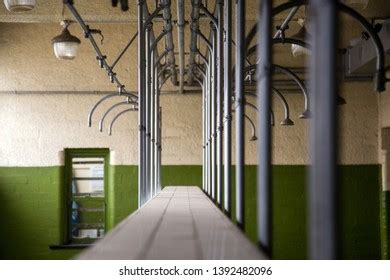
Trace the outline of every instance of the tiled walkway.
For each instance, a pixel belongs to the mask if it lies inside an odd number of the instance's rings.
[[[80,259],[265,259],[264,255],[246,238],[238,228],[229,221],[225,216],[208,198],[198,187],[166,187],[152,200],[125,220],[102,240],[79,256]]]

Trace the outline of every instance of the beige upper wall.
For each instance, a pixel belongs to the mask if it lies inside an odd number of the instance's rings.
[[[108,147],[112,150],[111,164],[137,164],[137,113],[130,113],[122,117],[115,125],[112,137],[98,131],[97,124],[102,114],[114,101],[107,102],[95,112],[92,129],[87,127],[87,115],[93,104],[103,96],[92,94],[53,94],[37,93],[25,94],[4,93],[0,95],[0,151],[0,166],[46,166],[63,164],[63,156],[62,152],[64,148],[96,147]],[[371,164],[378,163],[378,117],[377,96],[372,90],[372,84],[353,83],[343,86],[343,95],[348,104],[340,107],[340,125],[341,147],[340,162],[344,164]],[[162,96],[163,118],[163,164],[202,164],[202,128],[201,95],[189,95],[167,94]],[[297,94],[285,94],[291,109],[291,117],[296,126],[284,127],[279,125],[283,112],[278,100],[274,100],[273,110],[275,114],[276,124],[273,128],[273,164],[307,164],[309,160],[308,151],[308,120],[301,120],[297,117],[303,108],[303,97]],[[250,126],[246,123],[246,164],[253,164],[257,163],[256,152],[256,142],[249,142],[251,133]],[[248,109],[247,114],[255,119],[254,110]],[[116,109],[117,113],[125,107]],[[106,120],[111,120],[114,113]]]
[[[60,33],[61,29],[58,23],[11,24],[1,23],[0,28],[0,114],[0,166],[29,166],[58,165],[63,163],[62,152],[64,148],[91,147],[109,147],[113,153],[111,158],[112,164],[137,164],[137,116],[135,112],[121,118],[115,126],[111,137],[97,131],[97,118],[111,102],[100,108],[95,114],[94,128],[88,128],[86,121],[91,106],[102,96],[94,94],[75,94],[81,91],[116,91],[115,86],[110,84],[104,71],[98,68],[93,49],[87,41],[83,39],[78,57],[73,61],[58,61],[54,56],[50,40]],[[348,104],[340,108],[340,125],[341,147],[340,162],[346,164],[359,164],[378,163],[378,102],[371,83],[349,83],[343,85],[341,92]],[[201,99],[200,95],[180,95],[171,93],[162,96],[163,116],[163,164],[202,164],[202,144]],[[273,129],[273,163],[278,164],[307,164],[309,160],[308,143],[308,121],[297,119],[303,108],[303,97],[298,94],[285,94],[290,106],[291,116],[296,125],[292,127],[282,127],[278,124],[281,120],[282,108],[276,99],[273,107],[277,124]],[[102,49],[111,63],[136,30],[135,23],[107,24],[94,24],[92,28],[100,28],[104,31],[105,41]],[[137,60],[135,43],[116,70],[119,76],[130,90],[137,90]],[[247,141],[246,159],[248,164],[256,164],[256,142],[249,142],[251,128],[246,123]],[[294,60],[285,50],[281,65],[301,65],[303,60]],[[73,24],[70,31],[82,39],[83,37],[78,26]],[[254,111],[247,109],[248,115],[255,119]],[[115,10],[112,15],[123,15]],[[162,27],[156,24],[156,31]],[[354,35],[359,29],[353,28]],[[14,94],[15,90],[24,94]]]

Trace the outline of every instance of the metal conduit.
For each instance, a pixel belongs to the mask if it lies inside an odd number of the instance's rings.
[[[129,112],[134,111],[138,111],[138,108],[130,108],[125,110],[124,110],[119,113],[114,117],[109,126],[108,131],[108,135],[111,135],[112,134],[112,130],[113,126],[118,118],[122,115]]]
[[[145,87],[144,83],[145,79],[145,45],[144,22],[144,6],[145,4],[143,0],[138,0],[138,66],[138,85],[139,99],[138,122],[139,127],[138,142],[138,209],[144,204],[145,176],[145,154],[144,152],[146,143],[145,142],[145,119],[144,114],[145,110],[144,105],[145,107]]]
[[[177,0],[177,15],[178,21],[177,19],[178,39],[179,61],[179,71],[180,75],[179,82],[179,89],[180,93],[183,93],[184,89],[184,80],[185,56],[184,51],[185,53],[184,46],[184,29],[185,25],[184,18],[184,0]]]
[[[257,232],[259,245],[271,258],[272,246],[272,225],[271,221],[272,215],[271,211],[272,207],[271,186],[271,130],[270,124],[268,118],[270,114],[271,100],[272,74],[272,45],[271,41],[272,17],[272,0],[262,0],[259,6],[259,17],[258,21],[260,28],[258,34],[259,48],[257,53],[258,57],[257,84],[257,90],[259,114],[258,115],[259,133],[260,137],[258,142],[258,146],[257,195]]]
[[[223,122],[224,128],[223,132],[224,134],[224,195],[224,211],[230,218],[231,214],[231,178],[232,144],[232,113],[231,108],[232,84],[231,80],[232,74],[231,68],[232,60],[231,56],[232,50],[232,1],[226,1],[224,7],[224,28],[226,36],[224,43],[224,124]]]
[[[313,47],[312,58],[310,62],[311,73],[310,78],[312,93],[311,97],[313,113],[313,120],[311,130],[311,137],[312,165],[310,169],[308,195],[309,255],[310,259],[337,259],[337,253],[337,198],[336,194],[337,186],[337,123],[336,94],[338,92],[336,75],[337,71],[336,62],[338,35],[337,29],[338,21],[337,2],[329,0],[313,1],[309,7],[312,16],[311,18],[315,31],[312,38]]]
[[[133,96],[128,93],[114,93],[106,95],[96,102],[90,111],[88,115],[88,126],[91,127],[92,123],[92,118],[94,113],[98,106],[104,102],[104,101],[113,97],[117,97],[124,96],[131,97]]]
[[[104,121],[108,114],[114,109],[119,106],[124,105],[128,105],[130,104],[135,105],[138,103],[130,103],[128,99],[127,101],[120,102],[113,105],[108,109],[107,110],[103,115],[99,122],[99,131],[102,132],[103,130]]]
[[[171,0],[160,0],[160,4],[163,8],[162,12],[163,14],[164,30],[168,31],[166,37],[165,35],[166,49],[169,50],[168,57],[168,62],[171,67],[172,75],[172,83],[177,86],[177,80],[176,65],[175,61],[174,48],[172,31],[173,27],[172,26],[172,22],[171,17],[172,19],[171,10]]]
[[[237,46],[235,51],[236,55],[235,87],[236,117],[236,215],[237,225],[244,230],[244,191],[245,181],[244,177],[245,171],[244,172],[245,162],[245,149],[244,134],[245,136],[244,117],[245,112],[244,105],[245,101],[244,92],[244,86],[245,48],[245,0],[236,1],[236,42]]]
[[[106,56],[102,54],[102,53],[100,49],[93,36],[93,34],[90,28],[89,27],[82,18],[75,7],[74,8],[74,4],[72,0],[64,0],[64,4],[69,10],[77,21],[84,32],[85,36],[88,38],[96,53],[97,54],[97,58],[102,68],[105,68],[110,78],[111,82],[116,83],[116,84],[118,88],[121,92],[126,92],[124,88],[124,86],[116,76],[116,75],[113,71],[112,67],[110,66],[106,60]],[[138,96],[131,94],[132,99],[137,100]]]
[[[190,41],[190,45],[189,66],[189,70],[187,74],[187,82],[188,86],[193,84],[193,65],[195,62],[195,54],[197,39],[198,32],[199,30],[199,26],[200,10],[201,0],[191,0],[192,5],[191,18],[190,28],[191,32]]]
[[[285,98],[282,93],[278,90],[276,88],[272,87],[272,90],[280,100],[284,110],[284,118],[281,122],[280,124],[286,126],[290,126],[294,125],[294,122],[290,119],[289,110],[289,106]]]
[[[217,51],[217,96],[216,100],[217,112],[217,129],[216,133],[217,155],[217,167],[216,184],[217,193],[216,197],[218,206],[222,206],[222,200],[223,168],[223,103],[223,51],[223,1],[219,0],[217,2],[217,45],[216,43]]]

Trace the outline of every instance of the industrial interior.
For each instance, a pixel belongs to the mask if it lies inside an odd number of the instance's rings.
[[[4,0],[0,7],[0,259],[362,259],[390,259],[390,155],[390,92],[389,88],[390,34],[390,2],[386,0],[128,0]]]

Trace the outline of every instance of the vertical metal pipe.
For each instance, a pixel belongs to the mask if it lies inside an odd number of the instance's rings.
[[[212,75],[212,63],[210,63],[210,67],[207,73],[208,75],[208,79],[207,86],[208,84],[207,93],[207,135],[208,143],[207,147],[208,155],[208,193],[211,198],[212,188],[212,141],[211,114],[211,108],[212,82],[211,83]],[[212,54],[209,55],[212,57]]]
[[[184,30],[185,25],[184,16],[185,11],[184,0],[177,0],[177,20],[178,36],[179,58],[179,71],[180,75],[179,80],[179,89],[180,93],[183,93],[184,87],[184,76],[185,60],[184,45],[185,41]]]
[[[245,181],[244,177],[245,173],[244,169],[245,167],[245,150],[244,141],[245,131],[244,118],[245,110],[244,83],[245,73],[244,74],[245,61],[245,0],[236,1],[236,65],[235,90],[236,94],[235,98],[236,106],[236,215],[237,225],[242,229],[244,229],[244,195]]]
[[[271,42],[272,36],[271,32],[272,28],[272,0],[262,0],[260,4],[258,42],[258,66],[257,70],[258,76],[257,81],[258,110],[259,108],[258,119],[259,128],[258,155],[259,162],[258,166],[257,193],[257,228],[259,245],[263,248],[266,253],[271,254],[271,242],[272,234],[271,229],[272,225],[271,220],[271,212],[272,206],[271,201],[271,126],[270,119],[272,76],[272,46]]]
[[[162,108],[160,107],[158,107],[159,122],[158,135],[159,142],[158,149],[158,164],[159,168],[158,177],[158,191],[161,191],[162,185],[162,143]],[[158,92],[158,101],[160,97],[160,92]],[[160,104],[159,100],[158,102],[158,106]]]
[[[151,179],[151,197],[154,197],[156,193],[155,184],[155,171],[156,167],[155,154],[155,65],[154,67],[155,62],[154,58],[155,58],[154,52],[155,51],[151,50],[151,61],[150,65],[151,69],[150,73],[151,73],[150,81],[151,85],[150,84],[151,91],[150,96],[151,94],[151,125],[150,129],[151,133],[151,153],[150,157],[151,167],[150,175]]]
[[[217,40],[217,34],[216,29],[213,23],[210,23],[211,27],[212,39],[213,50],[212,59],[212,78],[211,83],[212,81],[211,98],[211,134],[212,144],[211,142],[212,156],[211,178],[212,182],[211,185],[212,189],[211,196],[214,201],[216,198],[217,171],[217,141],[216,137],[217,133],[217,117],[216,113],[217,105],[217,62],[218,51]]]
[[[217,107],[217,129],[216,133],[217,157],[216,155],[217,163],[217,170],[216,187],[217,191],[216,198],[217,205],[222,206],[222,195],[223,173],[223,108],[223,65],[223,51],[224,53],[223,44],[223,0],[217,0],[218,18],[217,41],[217,81],[217,101],[216,99]]]
[[[146,140],[145,157],[146,165],[146,176],[145,180],[146,190],[146,202],[151,198],[151,184],[150,180],[151,160],[150,162],[151,147],[150,142],[151,144],[151,88],[150,77],[151,69],[150,40],[150,34],[152,26],[150,25],[145,27],[146,41],[145,47],[146,59],[146,80],[145,78],[146,90],[145,98],[146,106],[145,114]]]
[[[159,134],[159,109],[158,98],[159,88],[158,69],[156,66],[154,69],[154,123],[154,161],[156,165],[155,167],[154,178],[154,184],[155,194],[159,193],[159,189],[158,184],[159,184],[158,177],[159,169],[160,169],[158,157]]]
[[[202,85],[201,83],[202,91],[202,190],[205,191],[206,189],[206,124],[205,97],[205,80],[204,78]]]
[[[224,49],[224,118],[224,185],[224,209],[226,214],[230,216],[231,208],[231,174],[232,140],[232,130],[231,125],[232,121],[231,102],[231,85],[232,87],[231,79],[232,73],[231,69],[232,61],[231,57],[232,47],[232,1],[226,1],[224,9],[224,28],[225,32]]]
[[[311,128],[311,139],[312,165],[310,169],[310,177],[308,211],[309,223],[309,255],[311,259],[333,259],[337,258],[336,225],[337,209],[336,188],[337,130],[337,121],[336,98],[338,91],[336,77],[336,60],[338,29],[337,1],[331,0],[312,0],[310,6],[313,34],[312,40],[313,52],[311,62],[311,87],[312,93],[311,97],[313,113],[313,118]]]
[[[145,91],[144,93],[145,61],[145,40],[143,22],[144,0],[138,0],[138,65],[138,100],[139,104],[138,119],[139,128],[138,139],[138,207],[141,207],[144,203],[144,171],[145,167],[144,150],[145,149],[144,142],[145,133],[144,116],[144,105],[145,101],[144,98]]]

